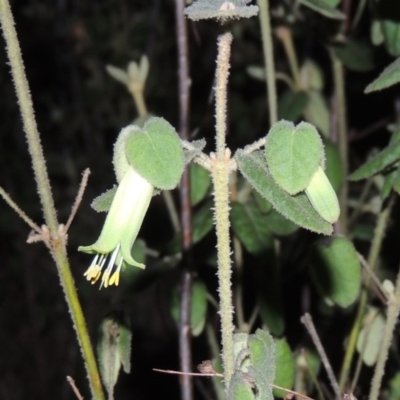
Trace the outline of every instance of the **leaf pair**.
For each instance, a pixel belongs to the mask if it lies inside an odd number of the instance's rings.
[[[316,130],[311,124],[301,123],[295,128],[291,122],[281,120],[272,127],[266,139],[265,158],[260,150],[249,154],[244,150],[240,150],[235,154],[241,172],[259,193],[271,203],[274,208],[287,218],[299,225],[315,232],[329,235],[332,231],[331,223],[335,222],[339,214],[339,208],[336,195],[322,169],[325,160],[322,142]]]

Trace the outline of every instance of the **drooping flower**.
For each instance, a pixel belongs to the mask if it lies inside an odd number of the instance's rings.
[[[91,254],[95,254],[92,263],[84,275],[93,284],[97,282],[101,276],[101,284],[100,288],[119,284],[119,279],[122,265],[124,260],[128,265],[144,268],[144,265],[134,260],[131,255],[131,249],[136,239],[153,194],[154,188],[151,184],[134,171],[133,167],[129,167],[123,176],[113,200],[101,233],[97,241],[92,246],[81,246],[78,250]]]

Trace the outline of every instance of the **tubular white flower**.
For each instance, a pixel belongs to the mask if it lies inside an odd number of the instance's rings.
[[[105,270],[103,274],[101,286],[118,285],[120,272],[123,260],[130,265],[145,269],[145,265],[134,260],[131,255],[131,249],[136,239],[151,200],[153,193],[154,187],[131,168],[129,167],[122,179],[118,187],[101,233],[97,241],[92,246],[81,246],[78,250],[88,253],[96,255],[91,265],[85,273],[86,278],[93,283],[97,282],[101,275],[107,259],[109,259]]]

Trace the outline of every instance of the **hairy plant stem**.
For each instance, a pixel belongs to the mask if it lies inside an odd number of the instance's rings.
[[[8,0],[0,0],[0,17],[3,34],[6,42],[7,54],[10,62],[12,75],[22,117],[23,125],[32,159],[32,164],[38,187],[39,196],[42,203],[46,223],[51,233],[56,235],[58,227],[58,223],[52,195],[42,148],[34,114],[33,106],[27,79],[26,79],[22,57],[13,18]]]
[[[88,376],[92,397],[97,400],[104,400],[104,395],[96,362],[80,304],[78,298],[66,253],[66,249],[63,240],[58,234],[58,223],[42,148],[34,114],[28,83],[26,78],[19,44],[10,7],[7,0],[0,0],[0,19],[4,37],[6,42],[7,52],[20,108],[25,131],[40,199],[42,205],[46,224],[49,229],[51,238],[50,242],[52,254],[55,260],[58,272],[68,306],[78,338]]]
[[[231,33],[227,33],[219,37],[218,45],[216,95],[216,142],[217,154],[212,159],[212,176],[214,188],[214,216],[216,228],[217,240],[218,270],[222,340],[222,357],[224,372],[224,378],[225,392],[228,392],[229,384],[234,371],[233,334],[234,327],[233,322],[233,311],[231,287],[231,273],[232,275],[229,224],[229,185],[230,163],[229,151],[227,150],[225,141],[226,131],[227,84],[229,67],[230,49],[232,38]]]
[[[229,228],[229,191],[228,187],[229,175],[229,170],[226,163],[216,160],[212,173],[214,188],[215,214],[215,221],[217,238],[218,268],[220,307],[222,339],[222,356],[224,371],[225,389],[226,393],[234,370],[233,337],[233,311],[231,287],[231,274],[232,274],[230,253],[231,255]]]
[[[65,247],[60,239],[57,239],[52,242],[52,254],[56,263],[62,287],[64,291],[68,306],[75,329],[77,333],[78,339],[84,360],[87,372],[93,399],[100,400],[104,400],[105,398],[103,391],[96,361],[89,335],[88,333],[84,316],[78,297],[66,252]]]
[[[397,323],[397,319],[400,311],[400,267],[397,277],[395,290],[390,299],[388,306],[386,323],[382,342],[374,372],[369,396],[369,400],[377,400],[378,398],[385,366],[388,356],[389,350],[392,340],[395,327]]]
[[[271,126],[277,122],[278,115],[277,114],[277,99],[275,75],[274,54],[269,9],[269,0],[256,0],[259,8],[259,15],[261,27],[262,38],[265,69],[267,91],[268,95],[269,117]]]
[[[230,64],[229,63],[231,47],[232,37],[231,33],[225,33],[218,38],[218,55],[217,59],[216,82],[215,92],[216,110],[216,155],[219,162],[223,161],[225,157],[226,144],[227,118],[227,88]]]
[[[362,325],[368,298],[368,289],[369,277],[363,290],[362,288],[356,316],[349,338],[346,348],[344,360],[342,365],[339,383],[341,389],[343,391],[347,382],[358,338]],[[392,194],[386,206],[379,215],[367,261],[370,268],[374,270],[376,266],[390,214],[394,201],[393,195]]]
[[[337,115],[338,139],[339,154],[342,162],[343,174],[344,178],[348,176],[348,148],[347,125],[347,116],[345,90],[345,76],[342,62],[336,57],[333,50],[331,50],[331,56],[333,73],[336,103]],[[340,213],[339,222],[339,231],[346,237],[348,228],[347,213],[348,182],[345,178],[339,196]]]

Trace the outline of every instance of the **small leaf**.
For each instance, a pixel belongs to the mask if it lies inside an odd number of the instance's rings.
[[[340,207],[337,195],[322,168],[318,167],[317,171],[314,175],[310,183],[306,188],[305,192],[309,200],[313,207],[323,219],[332,224],[333,223],[337,222],[340,215]]]
[[[333,7],[337,7],[341,1],[342,0],[325,0],[326,3]]]
[[[302,114],[308,103],[308,97],[306,93],[302,91],[295,92],[288,90],[281,97],[279,101],[278,108],[278,119],[283,119],[295,122],[300,118]]]
[[[258,14],[258,7],[253,5],[247,6],[248,0],[235,0],[231,1],[221,0],[198,0],[185,9],[185,15],[189,18],[195,21],[203,19],[209,19],[214,18],[219,21],[225,22],[228,20],[242,18],[249,18]]]
[[[390,55],[396,57],[400,56],[400,22],[397,20],[386,19],[381,21],[381,26],[384,37],[385,46]]]
[[[235,155],[240,171],[258,192],[270,202],[277,211],[298,225],[306,229],[319,233],[330,235],[332,231],[332,226],[321,218],[313,208],[305,194],[301,193],[295,196],[291,196],[279,187],[275,182],[270,174],[264,157],[262,151],[256,151],[250,154],[246,154],[240,149]]]
[[[256,205],[249,202],[245,204],[237,202],[233,202],[231,212],[231,221],[233,230],[235,234],[240,240],[248,252],[256,255],[266,251],[266,250],[272,246],[272,238],[271,233],[267,226],[265,218],[261,213],[259,209]]]
[[[111,189],[102,194],[97,197],[92,201],[91,206],[95,211],[100,212],[104,212],[109,211],[116,192],[117,191],[117,187],[115,184],[114,187]]]
[[[246,361],[246,365],[242,364],[244,359],[242,355],[248,348],[248,342],[249,334],[244,332],[238,332],[233,334],[233,350],[235,362],[235,368],[247,372],[247,368],[248,364]],[[246,356],[248,355],[247,353]]]
[[[125,85],[127,85],[129,80],[128,74],[123,70],[114,66],[110,65],[108,65],[107,64],[106,69],[110,76],[114,78],[116,80],[124,84]]]
[[[97,347],[100,371],[103,382],[109,395],[109,399],[113,399],[114,388],[117,381],[121,365],[125,372],[130,372],[131,340],[131,332],[129,327],[129,323],[125,314],[118,312],[112,312],[103,320],[100,326],[98,346]]]
[[[247,67],[246,71],[249,76],[253,78],[261,81],[265,81],[265,69],[262,67],[253,65],[248,67]]]
[[[127,70],[129,78],[132,81],[137,81],[139,78],[139,68],[137,63],[133,61],[130,61],[128,65]]]
[[[175,130],[167,121],[162,118],[153,117],[147,121],[142,130],[137,129],[130,134],[126,141],[126,156],[131,166],[145,179],[154,186],[159,189],[168,190],[175,188],[179,182],[182,174],[184,165],[183,156],[183,152],[179,138]]]
[[[265,400],[273,400],[272,389],[271,385],[274,381],[275,377],[275,344],[273,338],[268,332],[258,329],[254,334],[249,336],[248,343],[251,363],[248,369],[250,377],[252,377],[257,388],[258,398]]]
[[[200,155],[202,151],[206,145],[206,141],[204,139],[200,139],[200,140],[190,142],[190,143],[193,147],[193,149],[191,150],[184,149],[184,164],[186,165],[192,161],[196,156]]]
[[[271,333],[276,336],[282,336],[284,332],[285,328],[284,306],[283,299],[281,275],[281,270],[278,263],[274,260],[274,254],[272,253],[267,255],[268,263],[267,265],[261,265],[256,270],[255,283],[255,287],[257,295],[257,301],[260,311],[260,316],[262,321]]]
[[[400,82],[400,57],[396,59],[396,60],[383,70],[379,77],[366,87],[364,93],[370,93],[374,91],[381,90],[389,87]]]
[[[399,169],[394,169],[390,171],[384,176],[384,181],[381,190],[381,197],[382,201],[383,201],[388,198],[388,197],[391,192],[397,176],[398,170]]]
[[[354,172],[350,175],[349,179],[355,181],[363,179],[368,178],[382,171],[396,162],[400,160],[400,140],[397,140],[389,146],[382,151],[377,154],[360,167]]]
[[[192,224],[192,241],[194,245],[199,242],[213,229],[213,217],[212,208],[213,206],[211,201],[208,201],[193,213]],[[182,242],[181,232],[178,232],[172,239],[168,245],[168,254],[175,254],[181,252]]]
[[[380,0],[376,5],[377,16],[381,22],[382,30],[385,42],[385,46],[390,55],[396,57],[400,56],[400,3],[396,0]]]
[[[342,185],[344,180],[344,176],[343,167],[338,149],[336,145],[328,140],[324,141],[326,160],[325,164],[326,166],[325,173],[332,186],[334,190],[338,193]]]
[[[293,356],[290,347],[285,339],[280,339],[275,341],[275,364],[276,368],[274,384],[288,389],[292,389],[294,382],[294,378],[295,368]],[[273,391],[274,396],[282,398],[286,396],[288,392],[278,389],[274,388]]]
[[[312,91],[307,92],[308,98],[308,104],[304,112],[304,116],[308,122],[316,126],[316,127],[325,137],[329,137],[330,131],[330,112],[329,107],[325,98],[320,91],[310,90]]]
[[[347,307],[354,303],[358,296],[360,288],[361,278],[361,272],[360,263],[353,245],[350,241],[342,237],[332,237],[318,240],[312,247],[310,254],[309,267],[309,272],[313,282],[322,297],[330,300],[343,307]]]
[[[348,38],[345,43],[335,45],[334,49],[337,56],[343,63],[348,69],[355,71],[364,72],[369,71],[373,69],[375,65],[374,60],[374,50],[372,46],[368,43],[357,39],[352,38]]]
[[[290,235],[298,230],[298,226],[288,219],[281,214],[274,210],[273,210],[267,214],[265,218],[268,229],[274,234],[278,236],[286,236]]]
[[[382,28],[381,21],[376,19],[375,18],[372,22],[371,29],[370,38],[371,36],[371,41],[375,46],[379,46],[380,45],[384,42],[384,38]]]
[[[206,195],[211,185],[211,180],[209,171],[206,170],[202,167],[197,164],[193,163],[190,166],[190,174],[191,196],[191,201],[192,205],[198,204]]]
[[[336,9],[332,4],[332,0],[299,0],[299,4],[300,3],[304,5],[326,17],[334,19],[345,19],[345,15],[341,12]]]
[[[200,335],[204,328],[206,319],[207,307],[207,289],[205,285],[202,281],[198,279],[193,282],[192,286],[191,297],[191,323],[192,335],[196,337]],[[180,314],[180,310],[179,289],[176,285],[172,293],[171,302],[171,314],[175,321],[178,326],[179,324]]]
[[[301,77],[302,86],[307,92],[312,91],[316,91],[318,92],[324,89],[324,79],[323,72],[321,68],[317,63],[310,59],[307,59],[302,65],[300,73]]]
[[[140,62],[139,68],[139,72],[138,77],[140,81],[140,82],[145,83],[146,80],[148,76],[149,69],[150,67],[148,58],[146,55],[142,55]]]
[[[396,372],[392,379],[389,382],[389,394],[387,398],[387,400],[398,400],[400,397],[400,372]]]
[[[393,181],[393,187],[394,191],[398,194],[400,194],[400,166],[398,166],[396,171],[394,183]]]
[[[370,367],[374,366],[377,360],[381,347],[386,321],[383,315],[381,315],[375,308],[366,315],[363,328],[360,332],[357,343],[357,351],[361,354],[363,362]]]
[[[324,156],[322,141],[316,129],[310,124],[303,122],[295,127],[293,123],[286,121],[280,121],[272,126],[266,138],[265,151],[266,158],[269,170],[276,183],[289,194],[294,195],[306,189],[319,166]]]
[[[214,390],[216,395],[216,400],[224,400],[226,399],[223,381],[218,377],[216,376],[211,378],[213,383]],[[216,357],[212,359],[212,365],[217,373],[223,373],[223,369],[222,364],[221,357]]]
[[[213,226],[213,222],[212,203],[208,202],[193,214],[193,226],[192,239],[194,245],[199,242],[212,230]]]
[[[256,398],[252,390],[249,385],[246,381],[244,377],[244,373],[236,369],[232,377],[229,385],[227,399],[230,400],[255,400]]]
[[[269,213],[272,209],[272,204],[267,200],[259,194],[260,193],[254,190],[252,193],[257,204],[261,212],[261,213],[265,214]]]

